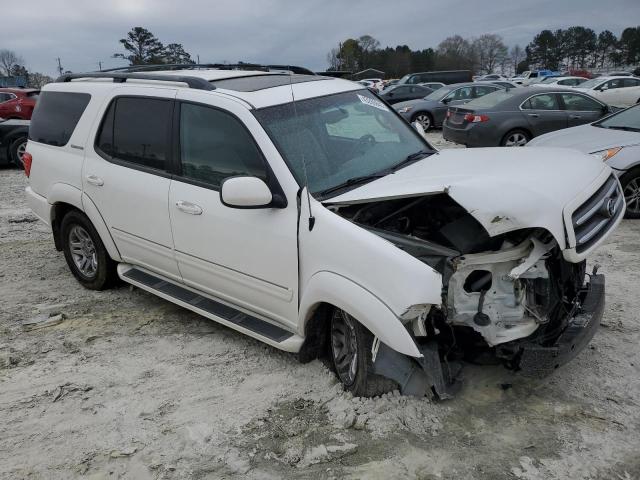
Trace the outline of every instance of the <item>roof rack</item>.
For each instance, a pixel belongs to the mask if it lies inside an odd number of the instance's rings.
[[[123,83],[130,79],[160,81],[176,83],[183,83],[187,84],[189,88],[203,90],[214,90],[216,87],[208,81],[202,78],[192,76],[151,74],[147,73],[123,72],[89,72],[87,73],[82,73],[64,74],[56,79],[56,83],[70,82],[75,79],[90,78],[103,78],[112,79],[114,83]]]
[[[213,63],[197,64],[186,63],[188,64],[163,64],[135,65],[131,66],[114,68],[100,71],[103,72],[147,72],[152,71],[183,70],[213,69],[222,70],[259,70],[267,72],[277,70],[289,71],[297,74],[316,75],[314,72],[304,67],[289,65],[279,65],[271,64],[267,65],[248,63],[226,64]]]

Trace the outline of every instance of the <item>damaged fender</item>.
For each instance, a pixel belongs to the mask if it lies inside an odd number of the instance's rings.
[[[300,316],[301,334],[303,334],[307,322],[319,304],[328,303],[343,310],[356,319],[376,336],[383,343],[399,353],[413,357],[423,357],[406,328],[385,303],[361,286],[342,276],[328,271],[321,271],[312,276],[304,291],[300,307]]]

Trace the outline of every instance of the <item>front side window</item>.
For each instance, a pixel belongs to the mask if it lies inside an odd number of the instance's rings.
[[[602,105],[594,100],[584,96],[575,94],[567,93],[563,93],[561,94],[565,107],[565,109],[571,111],[597,111],[602,110]]]
[[[605,85],[607,89],[613,89],[622,88],[623,86],[623,79],[615,79],[608,81]]]
[[[41,94],[34,111],[29,129],[29,140],[54,146],[63,146],[67,144],[91,98],[89,94],[81,93],[46,91]]]
[[[413,153],[432,150],[410,125],[367,91],[360,90],[298,101],[295,106],[291,103],[260,109],[255,114],[285,160],[299,184],[304,185],[307,179],[311,193],[319,193],[335,187],[355,178],[379,174],[406,160]]]
[[[542,110],[559,110],[559,106],[555,94],[543,94],[534,96],[527,100],[522,106],[523,109]]]
[[[173,102],[168,99],[163,99],[136,97],[119,97],[112,102],[106,113],[97,138],[96,147],[109,157],[136,165],[165,171],[167,159],[169,155],[169,143],[171,123],[172,106]]]
[[[244,126],[232,115],[216,109],[204,106],[185,103],[180,106],[180,146],[182,177],[206,183],[217,188],[225,178],[233,176],[254,176],[266,181],[267,175],[264,160],[257,146]]]
[[[472,98],[472,88],[474,88],[470,86],[468,87],[463,87],[456,90],[452,92],[443,99],[445,100],[467,100]]]

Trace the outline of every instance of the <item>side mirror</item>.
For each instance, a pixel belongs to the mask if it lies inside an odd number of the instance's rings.
[[[447,104],[449,104],[452,100],[454,98],[450,97],[448,98],[446,98],[442,99],[442,103]]]
[[[388,97],[392,97],[394,96],[394,92],[388,92],[387,95]]]
[[[264,181],[256,177],[244,176],[230,177],[223,181],[220,190],[220,195],[221,201],[225,206],[233,208],[265,208],[271,206],[273,200],[273,196],[269,188]]]

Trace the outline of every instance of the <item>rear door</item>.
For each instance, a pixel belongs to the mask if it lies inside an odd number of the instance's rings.
[[[176,280],[181,280],[174,254],[168,207],[168,200],[172,151],[171,138],[172,115],[176,90],[163,88],[128,87],[124,96],[112,96],[105,106],[104,114],[95,134],[95,144],[87,146],[83,174],[83,191],[96,206],[106,223],[124,261],[141,266]]]
[[[531,132],[534,137],[549,132],[565,128],[568,126],[567,112],[561,109],[557,93],[544,93],[534,95],[525,100],[520,107],[529,125]]]
[[[585,95],[577,93],[560,93],[560,97],[562,106],[567,113],[567,121],[568,127],[578,126],[586,123],[590,123],[600,118],[607,111],[605,105]]]

